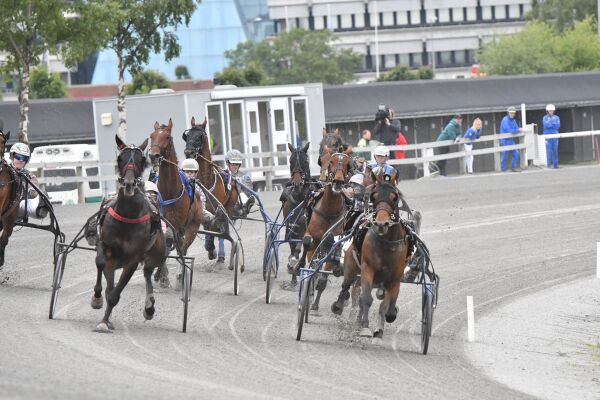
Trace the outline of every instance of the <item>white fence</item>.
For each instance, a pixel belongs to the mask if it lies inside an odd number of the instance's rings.
[[[472,150],[471,153],[474,157],[517,149],[520,153],[521,166],[525,167],[530,159],[535,164],[546,164],[545,140],[551,138],[568,138],[600,135],[600,130],[564,133],[552,135],[535,135],[533,125],[528,125],[525,132],[516,135],[510,134],[488,135],[480,137],[474,143],[481,143],[494,141],[493,147]],[[101,163],[80,161],[67,163],[43,163],[31,164],[27,166],[32,170],[37,170],[40,184],[56,184],[74,182],[78,183],[81,202],[82,196],[82,185],[86,182],[103,182],[116,180],[116,174],[99,176],[82,176],[82,169],[86,167],[116,166],[114,162]],[[439,161],[466,157],[467,152],[463,150],[456,152],[439,155],[434,155],[434,149],[444,146],[466,143],[460,139],[458,143],[454,141],[444,141],[392,146],[388,146],[391,151],[417,151],[418,157],[389,160],[390,165],[401,165],[418,164],[422,165],[425,177],[429,175],[429,163]],[[278,157],[289,158],[289,152],[261,152],[263,153],[244,154],[243,157],[250,160],[248,164],[253,163],[255,159],[262,159],[264,167],[245,167],[244,172],[263,172],[264,181],[266,190],[273,190],[273,179],[289,179],[289,165],[274,166],[273,160]],[[60,167],[76,167],[77,176],[67,177],[44,177],[43,172],[45,168],[57,168]],[[496,141],[505,138],[524,138],[523,143],[507,146],[499,146]],[[355,152],[372,152],[372,148],[365,149],[355,148]],[[309,153],[315,159],[318,151],[312,149]],[[216,156],[213,161],[222,162],[223,156]],[[596,154],[600,154],[599,150],[595,148]],[[100,172],[103,168],[98,168]]]

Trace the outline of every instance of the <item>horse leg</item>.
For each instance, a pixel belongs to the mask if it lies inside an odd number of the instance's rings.
[[[100,242],[97,247],[96,265],[97,267],[97,276],[96,283],[94,287],[94,293],[91,300],[91,307],[94,309],[100,309],[103,307],[102,286],[102,273],[105,267],[106,263],[106,258],[103,253],[103,248]]]
[[[318,278],[317,279],[316,290],[317,288],[317,294],[313,303],[311,306],[311,310],[314,311],[318,311],[319,307],[320,298],[327,285],[328,277],[327,279],[327,274],[321,273],[320,273]]]
[[[363,261],[361,268],[361,290],[362,292],[360,297],[361,313],[361,327],[360,336],[365,337],[372,337],[372,333],[369,327],[369,311],[373,301],[373,298],[371,293],[372,289],[372,284],[374,276],[374,272]]]
[[[108,301],[109,294],[114,290],[114,261],[112,258],[108,258],[102,272],[103,272],[106,282],[105,297]],[[94,330],[95,332],[106,333],[110,333],[110,330],[114,330],[114,327],[111,322],[103,319],[96,327]],[[107,311],[109,307],[107,303]]]
[[[7,219],[3,219],[3,226],[2,233],[0,237],[0,267],[4,266],[5,253],[5,249],[8,243],[9,238],[12,234],[14,225],[14,219],[9,215]]]
[[[361,293],[361,290],[360,277],[356,277],[353,283],[351,294],[352,303],[351,308],[355,309],[359,303],[359,297]]]
[[[103,320],[98,324],[95,330],[97,332],[108,332],[112,325],[109,321],[112,310],[119,302],[121,293],[133,275],[137,267],[137,263],[123,268],[119,281],[115,287],[114,286],[108,293],[108,284],[107,287],[107,292],[106,296],[107,304]],[[112,277],[112,284],[114,285],[114,270],[111,271]]]
[[[382,344],[383,335],[385,322],[391,323],[394,322],[397,316],[398,310],[396,303],[399,293],[399,289],[400,285],[398,281],[391,284],[385,284],[385,293],[384,298],[380,305],[379,312],[378,327],[374,334],[373,344]]]
[[[350,294],[349,290],[355,279],[356,274],[352,272],[347,274],[345,270],[345,275],[342,284],[342,288],[339,295],[337,300],[332,304],[331,309],[334,314],[341,315],[343,311],[346,301],[350,298]]]
[[[143,313],[143,315],[146,320],[151,320],[154,316],[155,310],[154,303],[155,305],[155,300],[153,295],[152,274],[154,267],[144,263],[144,276],[146,283],[146,292],[145,307]]]

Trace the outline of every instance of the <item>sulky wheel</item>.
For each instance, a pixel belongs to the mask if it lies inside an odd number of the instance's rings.
[[[239,241],[235,241],[235,248],[234,252],[232,256],[233,258],[232,260],[234,272],[234,295],[239,295],[240,286],[239,282],[243,264],[243,259],[242,250]]]
[[[421,338],[421,350],[422,354],[426,355],[428,350],[429,340],[431,335],[433,320],[433,307],[432,309],[433,294],[430,288],[425,284],[423,284],[422,307],[422,315]]]
[[[297,312],[297,331],[296,340],[299,341],[302,333],[303,325],[308,314],[309,302],[309,292],[310,282],[312,279],[312,277],[308,277],[308,278],[300,280],[300,295]]]
[[[49,310],[49,319],[53,319],[56,308],[57,300],[58,296],[58,292],[60,288],[65,266],[67,254],[66,252],[59,252],[55,258],[55,262],[53,275],[52,292]]]
[[[266,293],[265,300],[266,304],[270,304],[272,299],[272,293],[274,286],[274,281],[276,277],[277,271],[277,262],[275,252],[274,250],[270,253],[267,265]]]
[[[274,250],[273,244],[272,241],[272,233],[269,229],[269,231],[266,236],[265,241],[265,247],[263,257],[263,280],[266,282],[269,265],[269,259],[270,255]]]

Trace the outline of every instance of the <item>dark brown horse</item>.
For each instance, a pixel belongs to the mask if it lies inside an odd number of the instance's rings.
[[[341,314],[343,310],[345,301],[350,297],[349,291],[357,275],[361,274],[361,292],[358,318],[362,327],[360,335],[366,337],[374,336],[369,328],[369,310],[373,300],[371,292],[374,286],[384,289],[384,297],[379,310],[379,316],[378,327],[374,334],[378,341],[383,337],[384,322],[390,323],[395,320],[398,312],[396,304],[411,243],[407,231],[399,217],[398,206],[402,196],[396,186],[384,181],[373,186],[370,192],[370,200],[375,210],[363,224],[366,234],[354,236],[354,241],[345,252],[344,259],[344,279],[341,292],[331,308],[334,313]]]
[[[97,279],[91,304],[96,310],[103,306],[102,289],[102,273],[106,280],[106,293],[107,305],[103,319],[94,330],[98,332],[110,332],[114,327],[110,321],[112,311],[119,301],[121,293],[133,275],[140,262],[144,263],[144,275],[146,283],[146,293],[144,317],[148,320],[153,318],[155,310],[151,276],[154,269],[164,263],[166,256],[166,245],[158,214],[152,211],[144,190],[143,172],[146,166],[146,159],[143,152],[147,145],[147,138],[140,147],[126,146],[117,135],[116,142],[120,153],[117,159],[119,175],[119,190],[116,198],[104,206],[107,211],[101,219],[99,240],[96,250]],[[115,270],[123,268],[117,285],[114,284]]]
[[[157,121],[154,126],[154,130],[150,135],[151,146],[149,156],[154,166],[159,168],[159,176],[157,184],[160,195],[160,205],[164,216],[173,226],[176,231],[182,253],[184,256],[196,237],[203,215],[200,194],[196,191],[192,200],[188,195],[180,175],[177,157],[172,135],[173,122],[170,118],[168,125],[160,125]],[[161,280],[161,286],[168,286],[168,270],[165,266],[161,266],[159,275]]]
[[[338,151],[348,155],[352,154],[353,150],[352,145],[346,144],[342,137],[341,132],[338,127],[332,132],[327,132],[326,128],[323,129],[323,135],[319,147],[319,156],[318,165],[322,167],[321,160],[321,156],[325,153],[332,154],[338,152]]]
[[[312,185],[311,181],[309,160],[308,156],[309,142],[304,147],[295,148],[288,142],[288,147],[291,153],[289,160],[290,172],[290,179],[280,198],[282,202],[282,211],[284,220],[287,220],[291,212],[307,199]],[[286,234],[286,238],[296,240],[302,239],[306,230],[306,219],[303,208],[297,212],[301,213],[297,216],[290,216]],[[289,242],[291,252],[288,264],[288,270],[292,275],[292,284],[296,284],[296,275],[292,272],[299,259],[301,247],[300,243]]]
[[[3,156],[0,158],[0,229],[2,233],[0,237],[0,268],[4,263],[5,249],[12,234],[15,220],[17,218],[22,188],[21,181],[13,167],[7,163]],[[4,133],[0,129],[0,155],[4,155],[6,144],[10,137],[10,132]]]
[[[322,166],[320,179],[324,184],[325,188],[317,197],[316,203],[312,208],[303,242],[303,252],[297,268],[302,268],[305,264],[307,258],[312,260],[315,249],[324,238],[324,233],[345,217],[346,207],[342,189],[348,179],[350,160],[348,155],[341,153],[324,153],[320,158]],[[318,279],[316,287],[318,292],[310,309],[318,311],[320,297],[327,284],[327,276],[323,273]],[[341,267],[339,263],[339,256],[336,252],[333,259],[325,262],[324,271],[333,271],[336,276],[341,275]],[[343,223],[339,223],[332,233],[334,235],[342,235]],[[325,246],[325,253],[335,240],[330,234],[326,239],[329,246]]]
[[[195,158],[199,165],[197,177],[202,185],[208,189],[225,209],[229,218],[233,218],[233,213],[239,194],[239,190],[234,179],[229,182],[225,182],[224,175],[220,173],[212,160],[208,137],[206,130],[206,118],[202,124],[197,124],[193,116],[191,122],[191,128],[183,133],[183,138],[186,143],[185,151],[184,151],[186,158]],[[206,234],[205,241],[205,247],[208,252],[209,259],[215,259],[217,255],[215,251],[214,237]],[[219,218],[218,206],[211,196],[206,196],[206,206],[207,210],[216,215],[224,227],[223,218]],[[205,227],[211,231],[211,227]]]

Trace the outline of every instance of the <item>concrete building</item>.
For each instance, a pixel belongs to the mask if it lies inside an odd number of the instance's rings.
[[[274,20],[276,32],[299,27],[314,30],[331,29],[338,39],[333,45],[337,47],[351,49],[363,56],[361,80],[372,80],[378,72],[383,72],[400,64],[415,68],[430,64],[435,70],[436,78],[470,77],[470,66],[475,62],[476,53],[483,43],[496,37],[514,34],[523,28],[525,13],[531,8],[529,0],[297,0],[268,0],[269,16]]]

